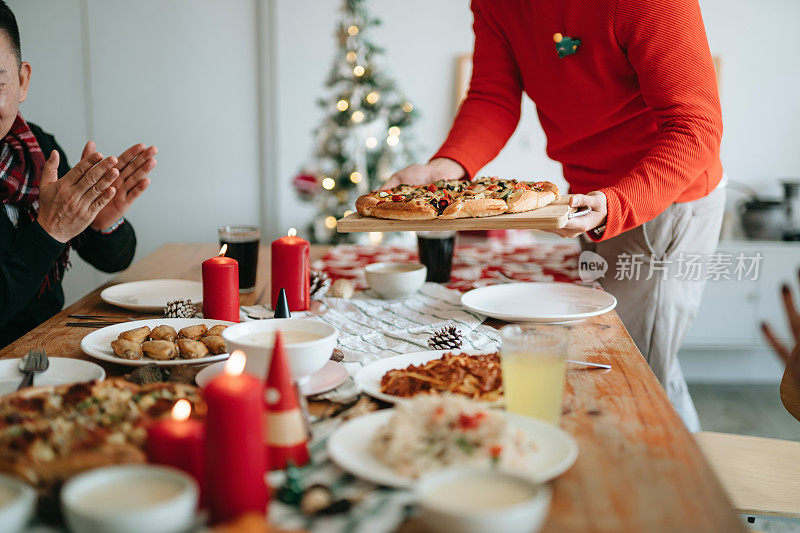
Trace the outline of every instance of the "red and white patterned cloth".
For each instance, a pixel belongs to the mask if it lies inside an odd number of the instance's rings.
[[[497,273],[519,281],[544,281],[579,282],[578,265],[579,248],[573,244],[535,244],[523,246],[516,244],[491,241],[487,243],[456,245],[450,283],[445,286],[465,292],[480,287],[504,282]],[[325,270],[333,281],[340,278],[353,279],[357,289],[366,289],[363,267],[370,263],[390,261],[408,262],[419,260],[416,249],[384,246],[342,245],[333,248],[320,260],[315,263],[314,268]]]

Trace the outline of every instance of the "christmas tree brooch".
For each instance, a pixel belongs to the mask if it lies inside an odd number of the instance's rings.
[[[574,54],[577,50],[581,43],[581,40],[567,36],[565,36],[560,33],[555,33],[553,38],[558,56],[561,58]]]

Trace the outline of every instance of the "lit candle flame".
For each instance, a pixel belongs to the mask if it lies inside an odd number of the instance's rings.
[[[240,350],[235,350],[230,356],[225,366],[224,373],[230,376],[237,376],[242,374],[245,368],[246,358],[245,354]]]
[[[188,419],[191,413],[191,405],[189,401],[185,399],[179,399],[173,407],[171,416],[173,420],[180,421],[184,421]]]
[[[224,243],[220,249],[218,256],[225,256],[228,247],[227,242],[225,245]]]
[[[287,233],[288,236],[290,237],[294,237],[297,235],[297,231],[296,228],[290,228]]]

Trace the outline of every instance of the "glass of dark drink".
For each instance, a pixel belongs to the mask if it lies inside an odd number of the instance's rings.
[[[417,232],[419,257],[421,263],[427,267],[427,276],[426,280],[430,282],[445,283],[450,281],[453,255],[455,240],[455,231],[441,231],[439,232]]]
[[[218,228],[220,246],[226,243],[228,247],[225,255],[234,259],[239,263],[239,293],[245,293],[252,292],[255,288],[258,263],[259,246],[261,229],[255,226],[227,225]]]

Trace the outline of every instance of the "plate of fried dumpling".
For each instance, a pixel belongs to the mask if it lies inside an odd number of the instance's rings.
[[[164,366],[210,363],[227,359],[228,355],[222,335],[222,331],[234,322],[195,318],[162,318],[128,322],[105,327],[86,335],[81,342],[81,349],[89,356],[102,360],[130,366],[137,366],[155,363]]]

